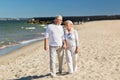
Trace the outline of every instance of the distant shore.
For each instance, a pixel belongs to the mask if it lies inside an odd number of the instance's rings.
[[[108,20],[120,20],[120,15],[96,15],[92,16],[63,16],[63,21],[67,20],[71,20],[73,23],[73,24],[77,25],[76,24],[78,25],[81,24],[85,22],[95,21]],[[34,17],[30,19],[29,18],[28,23],[35,24],[47,24],[52,23],[55,17]]]
[[[55,78],[51,78],[49,75],[49,53],[43,49],[43,41],[36,42],[32,44],[25,46],[17,50],[12,52],[7,55],[3,56],[0,57],[0,80],[119,80],[120,78],[120,74],[119,76],[120,70],[120,20],[105,20],[101,21],[97,21],[89,22],[79,25],[73,25],[74,27],[78,32],[79,36],[80,46],[79,45],[80,52],[78,58],[78,70],[76,73],[72,74],[65,74],[67,71],[67,66],[66,61],[64,56],[63,73],[61,74],[57,74],[57,77]],[[58,64],[56,67],[57,67],[58,70]]]

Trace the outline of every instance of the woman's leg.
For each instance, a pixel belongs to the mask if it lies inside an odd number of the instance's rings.
[[[78,54],[74,53],[73,56],[73,71],[76,72],[77,70],[77,60]]]
[[[72,55],[73,67],[73,69],[74,73],[77,69],[77,58],[78,54],[76,53],[75,52],[76,47],[72,47],[71,50]]]
[[[68,48],[66,51],[66,59],[68,67],[68,71],[69,73],[73,73],[73,62],[71,52]]]

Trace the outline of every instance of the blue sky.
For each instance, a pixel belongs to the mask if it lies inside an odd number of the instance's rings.
[[[40,17],[50,17],[58,15],[69,16],[83,16],[100,15],[119,15],[120,13],[120,0],[0,0],[0,18],[23,18]]]

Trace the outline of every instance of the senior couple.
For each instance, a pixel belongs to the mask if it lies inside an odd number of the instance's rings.
[[[61,25],[63,17],[62,19],[62,16],[57,16],[55,19],[53,24],[49,24],[46,29],[44,43],[44,48],[46,51],[49,50],[50,60],[50,71],[51,77],[55,77],[56,75],[56,55],[58,56],[59,68],[59,73],[62,73],[63,56],[64,55],[63,51],[65,50],[66,54],[66,60],[68,67],[68,73],[70,73],[70,74],[76,71],[77,69],[77,62],[78,48],[79,44],[78,35],[77,31],[71,26],[73,25],[72,21],[69,20],[65,21],[65,28],[64,30],[62,25]]]

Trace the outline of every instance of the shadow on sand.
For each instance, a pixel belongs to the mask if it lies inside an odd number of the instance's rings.
[[[29,76],[18,78],[20,79],[8,79],[11,80],[30,80],[42,78],[49,77],[47,78],[51,77],[50,73],[47,74],[38,76],[37,75],[33,76]],[[64,73],[60,74],[62,73],[57,73],[58,76],[64,76],[68,74],[65,72]]]
[[[18,79],[9,79],[12,80],[30,80],[42,78],[50,76],[50,73],[47,74],[38,76],[34,75],[36,76],[30,76],[22,77]]]

